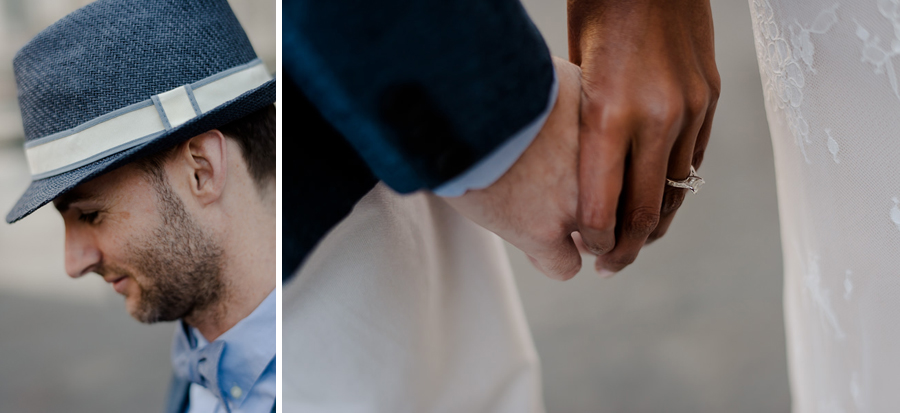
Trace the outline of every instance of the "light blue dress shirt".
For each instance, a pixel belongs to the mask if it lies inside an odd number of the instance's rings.
[[[199,331],[181,321],[176,330],[172,352],[172,363],[176,374],[190,380],[188,413],[270,413],[275,403],[276,389],[275,360],[276,352],[276,301],[274,289],[253,312],[211,343],[207,342]]]
[[[468,190],[474,190],[486,188],[498,180],[520,157],[539,133],[555,105],[559,88],[557,75],[554,68],[554,76],[547,105],[543,112],[490,154],[461,174],[435,189],[433,193],[439,196],[448,197],[462,196]]]

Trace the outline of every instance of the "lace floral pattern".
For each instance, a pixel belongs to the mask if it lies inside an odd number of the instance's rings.
[[[838,153],[840,148],[838,143],[831,134],[831,129],[825,128],[824,130],[827,136],[827,147],[832,156],[835,163],[840,163],[840,158],[839,160]]]
[[[754,19],[757,31],[756,51],[763,77],[763,85],[765,96],[771,107],[783,113],[786,119],[788,127],[806,162],[811,163],[806,152],[806,146],[811,143],[809,125],[802,113],[803,91],[806,81],[801,62],[806,66],[807,71],[815,73],[813,66],[815,49],[812,39],[812,34],[823,34],[828,32],[837,20],[836,11],[837,5],[822,11],[809,26],[805,26],[798,21],[788,27],[790,42],[785,38],[785,30],[777,25],[774,11],[769,0],[753,0]]]
[[[805,27],[799,22],[795,20],[795,24],[799,28],[795,30],[794,25],[788,27],[791,33],[791,43],[794,49],[794,53],[802,60],[810,72],[816,73],[813,63],[813,59],[815,48],[811,38],[811,34],[826,34],[837,21],[836,10],[839,6],[836,4],[829,9],[823,10],[817,17],[809,27]]]
[[[807,270],[805,278],[806,287],[806,291],[810,300],[815,304],[814,308],[818,309],[818,312],[821,322],[831,328],[834,334],[835,339],[842,340],[845,336],[831,303],[831,295],[830,290],[823,285],[822,278],[822,273],[819,264],[820,257],[816,255],[811,255],[807,262]]]
[[[884,327],[898,325],[900,304],[900,172],[900,0],[803,0],[749,0],[760,72],[775,157],[785,266],[785,312],[789,345],[793,408],[794,413],[846,412],[851,413],[895,412],[900,404],[900,346],[900,330]]]
[[[802,89],[805,83],[803,72],[792,53],[789,43],[782,35],[782,31],[775,21],[774,11],[768,0],[754,0],[753,3],[758,33],[756,44],[757,55],[763,76],[763,85],[765,97],[771,108],[779,110],[785,115],[789,129],[805,158],[809,162],[806,152],[806,146],[809,142],[809,126],[803,117],[800,108],[803,98]]]
[[[900,100],[900,93],[896,71],[893,64],[893,57],[900,55],[900,0],[878,0],[877,4],[880,14],[892,23],[894,37],[890,42],[890,49],[884,49],[880,44],[880,39],[878,35],[873,35],[857,21],[856,36],[863,41],[862,55],[861,60],[875,66],[874,70],[876,74],[886,74],[890,85],[896,97]]]

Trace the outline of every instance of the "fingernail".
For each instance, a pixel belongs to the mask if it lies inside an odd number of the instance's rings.
[[[609,278],[615,275],[617,273],[606,269],[600,269],[599,268],[598,273],[601,278]]]

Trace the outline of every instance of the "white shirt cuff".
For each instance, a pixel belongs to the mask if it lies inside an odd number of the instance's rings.
[[[498,180],[518,159],[530,145],[542,128],[553,108],[556,101],[559,87],[556,73],[554,68],[553,79],[547,105],[544,111],[533,120],[487,156],[458,176],[446,182],[432,192],[441,197],[453,197],[462,196],[466,191],[486,188]]]

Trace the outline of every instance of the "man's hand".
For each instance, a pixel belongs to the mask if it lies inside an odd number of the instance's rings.
[[[633,262],[642,246],[665,233],[687,190],[665,187],[666,177],[679,181],[689,175],[691,165],[699,167],[709,138],[711,125],[720,89],[720,81],[714,58],[713,25],[708,0],[568,0],[568,17],[570,60],[581,67],[583,88],[579,142],[577,227],[587,248],[598,257],[596,268],[603,275],[611,275]]]
[[[578,229],[575,217],[578,194],[577,176],[579,109],[581,94],[581,74],[578,67],[561,59],[554,58],[559,86],[557,101],[542,129],[525,152],[499,180],[485,189],[468,191],[464,196],[444,199],[463,215],[500,236],[526,253],[536,267],[550,277],[565,280],[575,275],[581,266],[581,258],[571,234]]]

